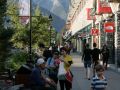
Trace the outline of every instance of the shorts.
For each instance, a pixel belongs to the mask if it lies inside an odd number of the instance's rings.
[[[86,61],[84,63],[84,67],[86,68],[90,68],[91,66],[91,62],[89,61],[90,62]]]

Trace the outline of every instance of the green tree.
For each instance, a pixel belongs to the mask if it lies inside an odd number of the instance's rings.
[[[25,50],[26,46],[28,49],[29,43],[29,36],[30,32],[29,34],[30,29],[29,22],[27,25],[23,25],[19,22],[17,21],[20,21],[20,17],[17,15],[18,11],[18,9],[17,4],[13,3],[13,5],[11,4],[9,4],[7,12],[11,20],[10,20],[12,24],[12,28],[14,29],[14,35],[12,37],[11,42],[13,42],[13,45],[18,48],[24,48]],[[38,6],[36,7],[34,12],[31,12],[35,15],[30,19],[32,19],[31,26],[32,24],[31,28],[32,32],[32,45],[33,49],[39,46],[37,45],[42,42],[44,44],[48,46],[49,45],[50,35],[49,37],[49,32],[48,28],[50,24],[50,22],[47,16],[42,16],[42,15]]]
[[[4,71],[5,69],[5,62],[9,54],[10,48],[9,49],[10,45],[10,44],[9,40],[12,34],[12,30],[3,28],[5,27],[4,21],[5,23],[6,10],[7,4],[7,0],[0,0],[0,71]]]
[[[24,51],[16,51],[8,58],[9,60],[7,63],[7,67],[8,67],[13,70],[17,70],[21,67],[20,66],[24,64],[28,58],[28,53]]]
[[[50,41],[49,42],[50,38],[49,40],[50,37],[48,28],[50,24],[50,22],[48,18],[49,17],[43,16],[42,15],[40,11],[39,7],[36,7],[34,14],[34,16],[32,18],[32,42],[33,46],[36,46],[40,43],[42,43],[46,45],[47,46],[48,46]]]
[[[18,14],[18,4],[17,6],[16,2],[11,2],[13,3],[8,2],[11,4],[8,4],[7,13],[8,16],[10,20],[11,26],[11,27],[14,31],[14,33],[12,37],[11,42],[12,42],[14,47],[19,48],[24,48],[24,50],[27,46],[28,47],[29,40],[27,39],[29,39],[28,34],[29,30],[28,32],[28,29],[29,28],[27,24],[26,26],[20,23],[20,18]]]
[[[29,47],[29,43],[30,31],[30,23],[29,23],[25,25],[21,24],[20,21],[20,17],[18,15],[18,4],[17,6],[16,2],[12,2],[12,3],[8,5],[7,11],[7,15],[9,18],[10,24],[13,31],[13,34],[11,40],[12,43],[15,48],[18,48],[18,50],[22,50],[21,49],[25,52],[28,51]],[[32,23],[31,21],[31,23],[32,27],[31,25],[32,35],[32,53],[34,53],[34,50],[38,49],[39,42],[40,43],[42,43],[48,46],[50,41],[48,40],[50,40],[48,27],[49,27],[50,23],[50,22],[47,16],[42,16],[42,15],[38,6],[36,7],[34,12],[32,12],[33,16],[31,18]],[[16,57],[19,57],[14,55],[13,54],[12,52],[12,57],[7,58],[11,61],[11,63],[10,67],[12,68],[17,67],[18,69],[20,62],[18,63],[16,63]],[[24,60],[26,60],[26,58],[27,57],[23,56]],[[22,62],[24,63],[23,60]]]

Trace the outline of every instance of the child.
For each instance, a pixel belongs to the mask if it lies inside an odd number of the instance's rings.
[[[91,90],[106,90],[107,82],[106,78],[104,76],[104,67],[101,65],[96,65],[95,70],[96,70],[96,74],[95,75],[92,79],[91,86]]]

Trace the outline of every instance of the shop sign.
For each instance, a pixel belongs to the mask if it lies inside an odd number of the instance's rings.
[[[91,30],[91,35],[99,35],[99,29],[93,28]]]
[[[94,20],[95,18],[94,14],[93,16],[92,14],[91,16],[92,8],[88,8],[86,9],[87,11],[87,20]]]
[[[107,22],[105,23],[104,24],[104,32],[106,32],[110,33],[114,32],[114,25],[115,27],[114,22]]]
[[[111,6],[110,8],[109,3],[104,0],[97,0],[97,8],[96,13],[99,14],[103,14],[112,13]]]

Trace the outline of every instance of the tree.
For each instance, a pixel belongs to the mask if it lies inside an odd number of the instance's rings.
[[[14,31],[14,33],[11,39],[11,43],[12,42],[14,47],[19,48],[24,48],[28,47],[28,42],[29,44],[28,38],[29,40],[28,33],[28,27],[30,26],[26,25],[26,26],[21,24],[20,22],[20,18],[18,14],[18,6],[16,2],[11,2],[13,3],[8,2],[11,4],[8,5],[7,12],[7,16],[8,16],[10,20],[9,20],[11,24],[11,27]]]
[[[6,14],[7,0],[0,0],[0,71],[4,71],[5,69],[5,64],[6,58],[7,58],[9,54],[9,50],[10,44],[9,40],[12,34],[12,31],[9,29],[5,29],[4,26],[5,16]]]
[[[49,40],[50,37],[48,28],[50,24],[50,22],[47,16],[42,16],[42,15],[38,6],[36,8],[35,6],[35,11],[31,13],[35,14],[34,15],[33,17],[32,15],[32,23],[31,21],[32,25],[31,23],[32,27],[31,25],[32,35],[32,45],[33,49],[39,46],[37,45],[40,43],[46,44],[44,45],[48,46],[50,41],[49,42],[50,38]],[[19,18],[17,14],[18,10],[17,4],[13,3],[13,5],[11,4],[9,4],[8,8],[7,13],[9,13],[10,19],[12,20],[10,20],[12,24],[14,31],[14,35],[12,37],[11,42],[13,42],[14,46],[18,48],[24,48],[24,49],[29,47],[29,34],[30,34],[29,32],[30,28],[29,23],[26,25],[22,25],[19,21],[18,23],[19,19]],[[52,30],[53,32],[55,31],[53,30]]]
[[[35,10],[34,15],[32,18],[32,42],[33,46],[36,46],[40,43],[42,43],[46,45],[47,46],[48,46],[50,41],[49,42],[50,38],[49,40],[50,37],[48,28],[50,23],[49,19],[47,18],[49,17],[43,16],[42,15],[38,6],[37,6]]]
[[[30,23],[29,23],[25,25],[24,25],[19,22],[20,20],[20,18],[17,13],[18,13],[18,8],[16,2],[12,2],[12,3],[8,5],[7,12],[7,16],[8,16],[10,20],[9,20],[11,24],[11,27],[13,31],[14,32],[10,41],[12,42],[13,46],[14,47],[19,49],[16,50],[21,50],[25,52],[28,51],[29,47],[29,44],[30,40],[29,42],[30,32]],[[40,43],[47,45],[49,45],[50,40],[49,37],[50,39],[48,28],[50,24],[50,22],[47,16],[42,16],[42,15],[38,6],[36,8],[35,6],[35,11],[32,12],[32,14],[35,14],[31,17],[32,21],[31,23],[32,27],[31,25],[32,35],[32,53],[34,53],[34,50],[36,50],[36,47],[38,49]],[[12,59],[17,57],[13,55],[12,56],[12,57],[7,58],[15,64],[10,64],[16,67],[20,67],[19,66],[18,64],[20,63],[16,63],[16,59]],[[31,54],[33,55],[35,54]],[[26,60],[25,58],[24,60]]]

